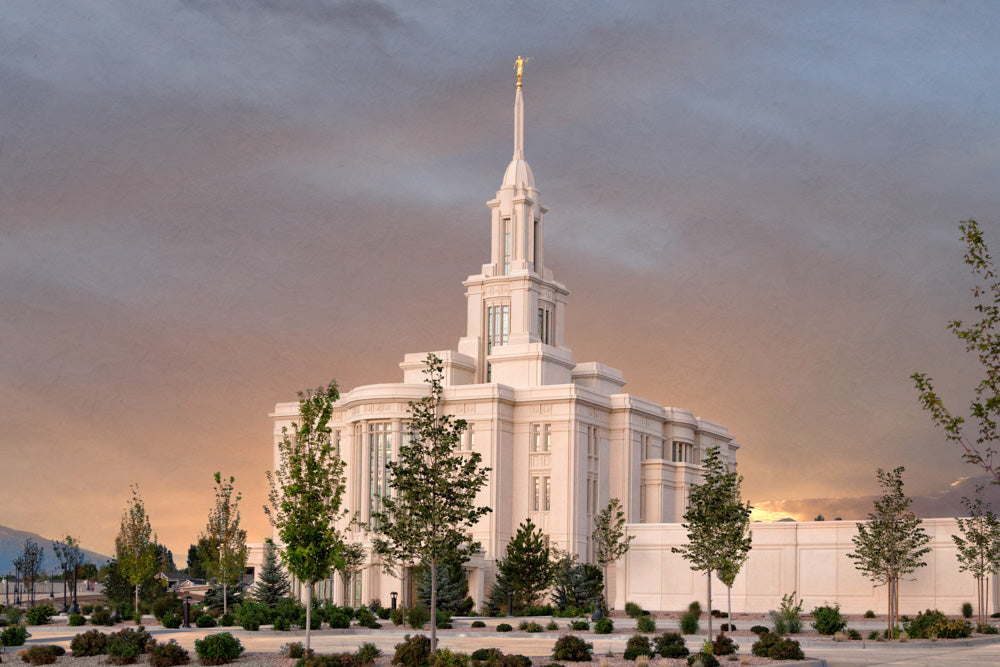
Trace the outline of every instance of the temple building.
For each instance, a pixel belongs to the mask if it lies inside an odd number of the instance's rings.
[[[629,524],[680,522],[691,486],[698,481],[705,449],[718,446],[724,459],[733,463],[738,446],[725,426],[696,417],[688,410],[663,406],[625,392],[623,372],[595,361],[577,362],[567,344],[573,334],[565,326],[570,290],[556,279],[546,260],[544,227],[547,211],[525,155],[524,99],[520,58],[514,101],[514,151],[495,196],[487,202],[491,254],[479,270],[464,281],[467,311],[466,328],[455,349],[434,351],[445,362],[445,410],[469,422],[461,448],[479,452],[491,472],[479,499],[493,509],[476,525],[473,534],[484,550],[466,564],[471,594],[478,606],[488,596],[496,565],[521,521],[530,517],[553,544],[589,562],[596,561],[591,536],[598,512],[613,498],[621,499]],[[331,420],[335,445],[346,464],[346,506],[366,522],[389,489],[385,463],[396,458],[400,443],[408,437],[408,403],[429,394],[422,371],[427,352],[404,355],[401,383],[364,385],[343,392]],[[384,574],[380,565],[372,563],[346,587],[336,578],[317,584],[316,595],[355,606],[377,598],[387,605],[393,591],[409,606],[413,595],[412,571],[402,571],[399,578]],[[277,403],[273,413],[275,456],[282,429],[296,419],[298,402]],[[351,527],[347,539],[369,545],[370,535]],[[609,575],[612,592],[621,575]]]

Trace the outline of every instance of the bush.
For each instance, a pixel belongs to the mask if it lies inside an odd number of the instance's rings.
[[[752,654],[756,656],[770,658],[774,660],[804,660],[804,654],[801,649],[799,642],[788,638],[782,638],[778,635],[774,633],[769,632],[761,635],[759,640],[755,642],[752,648]]]
[[[628,616],[634,618],[638,618],[649,613],[644,611],[640,605],[636,603],[630,602],[626,602],[625,607],[625,611]]]
[[[486,625],[483,621],[477,620],[472,622],[471,627],[474,628],[482,628],[486,627]]]
[[[74,627],[82,626],[86,624],[86,620],[83,615],[74,613],[69,615],[68,624],[69,626]]]
[[[172,638],[168,643],[162,644],[157,644],[151,647],[149,651],[149,662],[152,667],[171,667],[188,664],[190,660],[188,651],[182,647]]]
[[[878,640],[882,637],[878,631],[873,630],[872,632],[871,630],[867,636],[868,641],[869,640]]]
[[[231,627],[236,625],[235,617],[233,613],[225,613],[218,618],[217,625],[220,627]]]
[[[947,620],[946,616],[938,610],[927,610],[919,613],[914,619],[903,618],[903,630],[912,638],[930,638],[933,626],[938,622]]]
[[[292,642],[282,647],[281,652],[289,658],[298,660],[305,656],[305,650],[303,644],[300,642]]]
[[[611,634],[614,629],[614,625],[612,619],[605,617],[595,622],[594,627],[594,634]]]
[[[35,645],[30,647],[21,654],[21,661],[35,665],[40,665],[51,664],[56,662],[57,657],[65,654],[65,650],[60,647],[52,645]]]
[[[509,624],[505,623],[501,623],[496,626],[496,632],[511,632],[514,628]]]
[[[536,622],[522,621],[519,625],[519,630],[526,632],[535,633],[542,632],[542,626]]]
[[[108,643],[106,653],[111,654],[111,645],[116,642],[126,644],[136,649],[136,655],[146,653],[147,647],[155,643],[149,632],[145,631],[144,627],[140,625],[136,628],[125,628],[115,633],[108,634]]]
[[[430,663],[431,649],[430,639],[426,636],[421,634],[412,636],[405,634],[403,642],[395,645],[395,652],[392,660],[392,664],[397,665],[403,665],[406,667],[425,667]]]
[[[314,654],[310,651],[308,654],[298,660],[295,667],[361,667],[362,664],[358,656],[350,653],[321,654]]]
[[[114,625],[113,615],[109,609],[104,607],[101,607],[94,610],[90,617],[90,624],[97,626],[110,626]]]
[[[873,610],[867,610],[864,614],[864,618],[869,619],[873,619],[877,616]]]
[[[142,650],[128,638],[116,633],[109,637],[109,641],[105,652],[108,657],[107,662],[114,665],[125,665],[137,663]]]
[[[218,665],[228,663],[238,659],[245,649],[239,640],[227,632],[208,635],[202,639],[195,639],[195,650],[202,665]]]
[[[279,616],[274,619],[273,626],[274,631],[281,631],[285,632],[290,631],[291,627],[291,622],[287,617]]]
[[[638,618],[637,623],[637,628],[638,632],[647,633],[656,633],[656,621],[649,615],[643,615]]]
[[[382,620],[390,620],[391,609],[383,607],[380,607],[377,611],[377,616]]]
[[[435,655],[432,663],[432,667],[469,667],[469,658],[468,654],[457,652],[453,652],[446,648],[439,648]]]
[[[81,610],[82,614],[86,615],[90,614],[95,610],[95,606],[90,604],[82,605]]]
[[[378,623],[375,615],[369,610],[365,608],[359,608],[356,613],[357,618],[360,626],[371,629],[377,629],[381,628],[381,624]],[[439,621],[439,628],[440,626],[440,619]]]
[[[559,638],[555,643],[552,656],[554,660],[585,662],[593,660],[592,653],[593,645],[574,635],[566,635]]]
[[[544,627],[548,631],[558,631],[558,625],[555,621],[551,621]]]
[[[570,629],[574,631],[590,631],[590,625],[587,620],[575,620],[570,623]]]
[[[161,619],[161,623],[165,629],[175,629],[180,628],[183,619],[175,613],[167,612]]]
[[[942,619],[935,622],[931,627],[930,631],[932,636],[944,639],[949,639],[968,638],[972,633],[972,626],[966,619],[956,619],[952,620]]]
[[[847,622],[840,613],[839,603],[832,606],[823,606],[815,608],[812,613],[815,619],[811,626],[822,635],[831,635],[840,631],[847,626]]]
[[[713,644],[713,655],[728,655],[735,654],[739,647],[731,637],[719,634]]]
[[[209,614],[205,613],[198,616],[195,621],[195,625],[199,628],[209,628],[216,627],[216,622],[214,618]]]
[[[862,638],[862,636],[858,630],[850,628],[846,630],[846,636],[848,640],[860,641]]]
[[[471,660],[478,662],[487,662],[499,660],[503,654],[499,649],[493,648],[481,648],[473,652],[471,656]]]
[[[390,619],[394,625],[399,626],[405,624],[406,615],[406,611],[407,611],[405,607],[399,607],[395,610],[390,611]]]
[[[961,612],[962,616],[966,619],[971,619],[973,615],[973,605],[969,602],[964,602],[961,607]]]
[[[91,630],[77,635],[71,640],[70,648],[74,657],[86,657],[104,654],[108,643],[108,636],[97,630]]]
[[[977,625],[976,632],[981,634],[985,634],[994,635],[1000,633],[1000,631],[996,627],[991,625],[987,623],[988,624],[981,624]]]
[[[689,656],[689,650],[684,639],[679,633],[671,632],[667,632],[656,638],[654,644],[654,649],[656,653],[665,658],[683,658]]]
[[[736,631],[737,629],[734,623],[723,623],[720,627],[721,631],[725,632],[728,631]]]
[[[357,656],[360,662],[367,665],[373,663],[381,654],[381,650],[376,647],[373,643],[364,643],[358,648]]]
[[[29,608],[25,614],[26,621],[28,625],[46,625],[52,617],[57,613],[51,603],[46,603]]]
[[[687,663],[689,666],[700,665],[703,667],[719,667],[720,664],[717,658],[713,655],[709,653],[696,653],[688,656]]]
[[[801,622],[802,600],[795,604],[795,590],[791,594],[782,596],[781,610],[778,612],[770,612],[771,618],[775,629],[775,633],[780,635],[788,633],[795,634],[801,632],[802,620]]]
[[[31,635],[24,626],[18,625],[11,625],[0,630],[0,647],[11,647],[22,646]]]
[[[653,654],[648,637],[636,634],[629,638],[624,653],[624,660],[634,661],[638,656],[642,655],[651,657]]]
[[[759,636],[770,631],[766,626],[759,625],[755,625],[750,628],[751,633],[755,634]]]
[[[700,606],[700,602],[696,600],[690,603],[688,607],[688,612],[693,614],[700,618],[702,611]]]
[[[422,629],[426,625],[430,619],[430,612],[425,608],[417,606],[407,610],[406,617],[407,625],[416,630]]]
[[[337,628],[342,629],[349,628],[351,623],[351,614],[340,608],[334,607],[327,612],[327,621],[331,628]]]
[[[699,621],[700,611],[697,615],[690,610],[683,614],[680,619],[680,629],[682,634],[691,635],[697,635],[700,631],[700,626]]]

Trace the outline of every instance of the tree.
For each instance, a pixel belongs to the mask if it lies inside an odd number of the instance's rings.
[[[142,582],[156,573],[158,564],[158,550],[152,539],[151,525],[137,485],[132,485],[131,490],[132,497],[123,511],[119,533],[115,541],[117,567],[121,574],[134,588],[135,611],[139,611],[139,589]]]
[[[600,604],[603,588],[603,575],[601,569],[589,563],[576,563],[576,555],[567,555],[558,561],[557,571],[554,579],[552,601],[561,611],[571,607],[582,610],[594,605]]]
[[[979,320],[967,325],[960,320],[952,320],[947,326],[966,346],[966,351],[975,353],[982,368],[983,378],[975,388],[975,395],[970,404],[970,419],[976,423],[975,436],[967,431],[965,418],[951,413],[935,390],[932,378],[921,372],[914,373],[911,377],[919,394],[919,401],[937,426],[943,429],[947,440],[958,443],[963,450],[963,457],[967,462],[985,469],[994,479],[994,483],[1000,483],[1000,464],[994,460],[997,454],[998,426],[1000,419],[1000,281],[987,245],[977,222],[971,219],[960,223],[961,236],[966,245],[964,263],[971,267],[975,282],[972,292]]]
[[[192,578],[197,579],[208,579],[208,574],[205,564],[206,560],[210,557],[211,545],[209,541],[205,536],[200,535],[197,543],[189,546],[187,557],[187,563],[186,574]]]
[[[906,468],[899,466],[890,473],[878,468],[877,477],[883,490],[883,495],[874,501],[874,511],[868,514],[868,520],[857,524],[857,533],[852,539],[856,550],[846,555],[855,561],[855,566],[877,586],[888,585],[888,624],[887,635],[891,637],[894,628],[898,622],[898,583],[902,577],[927,564],[921,558],[932,549],[925,546],[931,539],[921,526],[921,520],[908,508],[913,501],[903,493],[902,474]]]
[[[399,445],[399,460],[387,463],[390,494],[381,499],[381,509],[373,512],[370,527],[377,533],[372,546],[390,572],[399,563],[419,562],[430,567],[433,584],[431,599],[431,649],[436,652],[437,565],[452,563],[479,550],[481,545],[470,540],[469,532],[482,516],[491,511],[490,507],[477,505],[476,496],[487,480],[489,469],[480,467],[481,455],[477,452],[459,452],[461,437],[467,426],[465,421],[443,413],[443,363],[435,354],[428,354],[424,371],[430,386],[429,396],[409,404],[411,437]]]
[[[270,487],[269,505],[263,509],[281,539],[281,558],[287,569],[306,585],[306,650],[310,649],[313,583],[327,577],[333,568],[342,565],[343,541],[335,524],[344,514],[341,507],[345,486],[343,473],[344,465],[331,443],[331,430],[329,426],[333,404],[340,398],[336,383],[332,380],[326,387],[299,393],[299,419],[292,423],[291,431],[286,427],[282,427],[282,441],[278,444],[280,464],[276,470],[266,472]]]
[[[239,585],[245,570],[248,554],[248,548],[246,544],[247,531],[240,528],[240,514],[238,506],[241,496],[238,492],[233,499],[235,477],[231,476],[227,482],[222,480],[221,473],[216,471],[214,478],[216,485],[216,498],[215,505],[209,513],[208,522],[203,536],[209,544],[208,559],[205,564],[206,568],[222,584],[223,614],[228,613],[228,587]]]
[[[172,552],[166,545],[155,543],[156,549],[157,568],[159,572],[169,573],[173,573],[177,572],[177,568],[173,559]]]
[[[1000,565],[1000,519],[982,497],[982,486],[977,486],[975,499],[963,498],[962,501],[969,513],[969,518],[958,518],[957,523],[962,536],[952,535],[957,548],[956,555],[960,563],[960,571],[967,571],[975,577],[977,584],[978,625],[985,623],[984,608],[988,599],[988,576],[996,574]]]
[[[465,616],[472,610],[474,603],[469,594],[468,578],[461,563],[456,562],[444,565],[438,569],[436,598],[437,602],[437,607],[454,616]],[[430,609],[431,585],[430,568],[422,567],[417,575],[416,584],[417,600]]]
[[[608,568],[625,554],[635,536],[625,536],[625,515],[618,498],[611,498],[606,507],[599,512],[592,535],[594,542],[597,560],[602,569],[602,575],[604,587],[603,592],[606,607],[610,607],[607,603],[608,575]]]
[[[63,540],[53,542],[53,549],[62,569],[66,581],[72,592],[72,608],[75,614],[78,610],[77,601],[77,580],[80,568],[84,563],[84,556],[80,546],[79,540],[67,534]]]
[[[364,546],[360,543],[345,543],[342,553],[342,563],[337,569],[340,574],[344,588],[345,602],[353,597],[350,590],[351,582],[355,574],[359,573],[367,560],[367,555]]]
[[[503,595],[512,593],[515,610],[520,611],[537,604],[542,593],[552,585],[559,567],[559,562],[552,558],[552,550],[546,543],[542,533],[529,518],[520,524],[513,538],[507,545],[503,559],[497,562],[497,572],[494,590]]]
[[[825,518],[823,514],[818,514],[814,519],[814,521],[820,522],[821,521],[825,521]]]
[[[14,567],[20,572],[25,591],[30,595],[30,601],[33,605],[35,598],[35,583],[39,577],[44,557],[44,548],[27,537],[24,544],[20,555],[13,560]]]
[[[724,575],[732,583],[751,547],[751,537],[749,531],[749,518],[752,508],[748,503],[743,503],[740,497],[741,476],[734,470],[728,470],[717,447],[708,448],[703,464],[704,472],[702,483],[692,487],[682,526],[688,530],[688,544],[680,547],[673,547],[672,552],[680,554],[691,563],[691,569],[706,572],[708,592],[708,637],[712,636],[712,606],[711,581],[713,573]]]
[[[290,593],[290,583],[286,574],[280,565],[275,547],[271,540],[266,540],[264,550],[264,560],[254,594],[256,600],[273,608]]]

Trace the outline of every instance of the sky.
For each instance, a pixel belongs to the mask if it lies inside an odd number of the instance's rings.
[[[979,376],[976,363],[946,328],[948,320],[970,317],[972,278],[963,262],[958,221],[977,218],[993,248],[1000,248],[1000,42],[1000,6],[991,2],[828,2],[444,3],[229,0],[94,2],[11,2],[0,5],[0,485],[0,524],[53,537],[76,534],[86,548],[110,554],[131,484],[138,484],[154,529],[179,562],[205,525],[216,471],[235,476],[251,541],[270,534],[263,512],[274,406],[335,377],[342,388],[400,380],[404,353],[454,348],[465,327],[464,279],[489,258],[489,209],[513,149],[514,59],[525,55],[525,150],[547,213],[546,264],[570,290],[565,336],[577,361],[598,361],[623,370],[629,393],[727,425],[739,443],[743,491],[762,517],[862,516],[877,488],[875,469],[905,466],[906,489],[934,513],[955,511],[938,500],[977,475],[921,411],[909,375],[925,370],[961,413]]]

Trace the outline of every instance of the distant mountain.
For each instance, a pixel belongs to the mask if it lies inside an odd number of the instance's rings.
[[[60,568],[52,546],[53,540],[33,533],[0,526],[0,576],[14,573],[13,561],[22,552],[25,540],[29,538],[43,547],[43,564],[42,571],[51,574]],[[91,551],[83,549],[85,561],[101,566],[110,559],[110,557]]]

